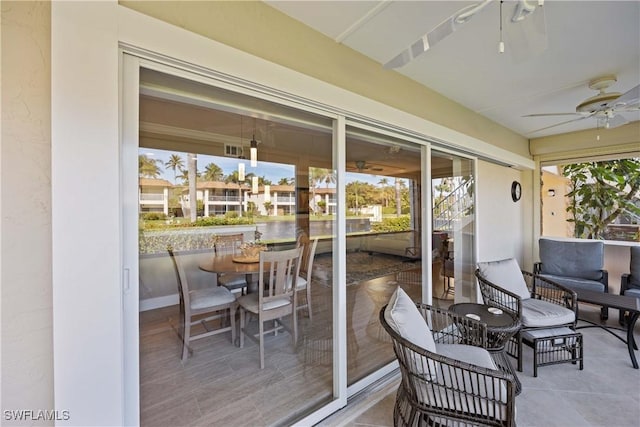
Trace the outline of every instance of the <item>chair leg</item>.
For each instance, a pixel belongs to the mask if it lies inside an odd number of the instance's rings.
[[[245,323],[245,315],[246,317],[245,311],[241,306],[240,309],[240,333],[239,331],[240,348],[244,348],[244,343]]]
[[[260,364],[260,368],[264,370],[264,327],[263,323],[262,318],[259,318],[259,342]]]
[[[601,320],[607,320],[608,318],[608,308],[607,306],[603,306],[601,310],[601,317],[600,315]]]
[[[517,356],[517,368],[518,372],[522,372],[523,366],[523,345],[522,338],[520,333],[518,333],[517,338],[517,349],[518,353]]]
[[[310,283],[308,283],[306,288],[307,308],[309,319],[312,320],[312,316],[311,297],[311,292]]]
[[[190,338],[190,336],[191,320],[185,318],[184,321],[184,326],[182,339],[183,343],[182,352],[182,361],[185,361],[188,357],[188,346]]]
[[[294,350],[297,344],[297,310],[295,307],[292,312],[293,333],[292,339]]]

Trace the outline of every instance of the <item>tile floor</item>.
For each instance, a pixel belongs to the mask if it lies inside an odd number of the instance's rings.
[[[533,378],[532,350],[525,346],[524,371],[518,375],[523,385],[523,392],[516,398],[518,427],[541,426],[548,427],[617,426],[640,426],[640,370],[633,369],[626,345],[605,331],[598,328],[580,329],[584,337],[584,370],[580,371],[577,366],[568,363],[538,368],[538,378]],[[399,380],[397,375],[375,391],[351,403],[348,408],[323,421],[322,426],[393,426],[392,416],[395,394]],[[597,320],[599,311],[592,307],[580,304],[580,315],[592,320]],[[610,310],[610,324],[617,325],[617,312]],[[636,325],[636,341],[640,341],[640,325]],[[636,351],[636,357],[640,359],[640,352]]]

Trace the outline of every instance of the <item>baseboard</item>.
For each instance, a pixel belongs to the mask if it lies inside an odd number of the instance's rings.
[[[177,292],[176,294],[159,297],[151,298],[140,301],[139,311],[141,312],[156,309],[179,304],[179,298]]]

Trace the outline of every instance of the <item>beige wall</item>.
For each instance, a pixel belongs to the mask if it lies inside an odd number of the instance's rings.
[[[0,155],[0,202],[2,338],[2,409],[53,409],[52,309],[51,250],[51,191],[50,52],[50,4],[46,2],[2,2],[1,50],[2,124]],[[7,421],[3,412],[3,425],[45,425],[53,422],[19,422]]]
[[[563,237],[573,237],[573,228],[572,223],[567,222],[568,213],[566,212],[567,202],[565,196],[568,190],[569,184],[567,178],[551,173],[543,171],[542,176],[541,200],[542,206],[542,235],[546,236]],[[547,193],[551,188],[556,193],[552,196]]]
[[[526,157],[530,157],[527,139],[489,120],[394,71],[384,69],[382,65],[323,35],[312,30],[262,2],[242,1],[190,2],[186,8],[184,2],[166,1],[119,1],[122,5],[218,41],[241,50],[348,90],[461,132]]]

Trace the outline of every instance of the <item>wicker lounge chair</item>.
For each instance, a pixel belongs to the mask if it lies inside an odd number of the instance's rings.
[[[486,328],[483,324],[442,309],[415,303],[399,287],[387,305],[380,312],[380,322],[391,337],[400,368],[402,379],[397,395],[394,411],[394,424],[402,426],[451,425],[515,426],[515,383],[512,375],[498,369],[487,351],[480,347],[486,343]]]

